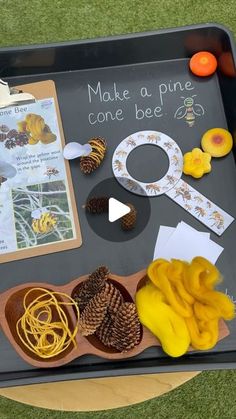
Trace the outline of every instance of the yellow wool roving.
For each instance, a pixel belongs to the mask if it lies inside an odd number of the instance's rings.
[[[171,262],[163,259],[158,259],[152,262],[149,266],[147,272],[149,279],[145,285],[136,294],[136,301],[137,309],[141,323],[147,327],[160,341],[165,352],[172,357],[177,357],[183,355],[188,349],[190,345],[195,349],[202,350],[207,350],[213,348],[218,340],[219,321],[222,317],[225,320],[233,320],[235,313],[234,305],[228,296],[214,289],[221,279],[221,275],[216,267],[203,257],[196,257],[189,263],[179,260],[171,260]]]

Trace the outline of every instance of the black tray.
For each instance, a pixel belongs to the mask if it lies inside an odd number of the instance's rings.
[[[159,225],[176,225],[181,219],[203,232],[208,230],[194,218],[165,196],[151,199],[151,217],[143,233],[130,242],[111,244],[95,235],[88,225],[81,207],[92,187],[101,180],[111,175],[111,158],[116,145],[130,133],[146,129],[162,131],[177,139],[183,152],[199,145],[199,139],[205,130],[217,126],[229,128],[232,133],[236,131],[236,79],[225,76],[221,73],[203,80],[195,77],[187,71],[187,59],[194,53],[202,49],[212,51],[217,57],[226,52],[232,55],[235,63],[235,48],[232,36],[226,28],[215,24],[208,24],[87,41],[0,49],[0,77],[15,85],[50,79],[55,80],[66,139],[84,141],[93,136],[103,136],[109,140],[109,151],[102,168],[86,180],[81,174],[77,162],[71,164],[84,244],[80,249],[0,265],[0,292],[21,283],[35,281],[62,284],[90,271],[101,263],[107,264],[114,273],[127,275],[143,269],[151,261]],[[167,357],[160,348],[150,348],[135,358],[124,361],[108,361],[92,356],[85,356],[66,366],[54,369],[36,369],[25,363],[18,355],[1,332],[0,337],[0,387],[81,378],[173,371],[230,368],[236,366],[236,335],[235,320],[229,326],[232,333],[209,352],[188,354],[178,359]],[[142,99],[134,92],[144,86],[153,91],[159,83],[183,82],[190,80],[195,84],[195,92],[207,111],[204,118],[199,118],[193,128],[174,120],[173,113],[178,107],[183,92],[165,94],[165,111],[163,117],[136,121],[134,114],[135,102],[142,108],[158,106],[157,96]],[[197,189],[235,217],[236,211],[235,162],[232,154],[214,163],[211,176],[205,177]],[[213,239],[225,248],[217,265],[224,275],[225,280],[220,289],[236,296],[236,269],[235,244],[236,222],[234,222],[220,238],[211,232]],[[94,102],[92,106],[88,103],[87,84],[95,85],[99,81],[107,90],[116,82],[119,89],[132,91],[132,99],[123,104]],[[124,108],[125,120],[118,122],[89,125],[87,117],[89,112],[114,111],[120,107]],[[146,165],[144,155],[141,166],[144,177]],[[160,162],[160,171],[164,163]],[[195,184],[188,178],[189,183]]]

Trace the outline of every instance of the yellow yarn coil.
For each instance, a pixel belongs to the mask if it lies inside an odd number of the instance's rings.
[[[64,293],[56,292],[52,292],[43,288],[32,288],[25,294],[23,302],[24,313],[17,322],[16,327],[17,333],[22,343],[32,352],[40,357],[45,359],[54,357],[65,351],[69,347],[72,342],[75,348],[76,345],[75,337],[78,331],[78,324],[80,315],[78,307],[76,303],[71,297]],[[70,330],[68,318],[63,308],[65,306],[71,306],[75,307],[77,318],[77,324],[73,330]],[[26,301],[30,294],[36,291],[40,291],[43,293],[36,298],[28,305]],[[59,301],[57,297],[61,297],[70,301],[67,302],[63,301]],[[56,314],[60,318],[56,321],[52,321]]]
[[[96,140],[89,140],[88,142],[91,146],[92,147],[92,151],[89,155],[89,157],[93,160],[98,164],[99,164],[104,157],[106,149],[106,147],[105,145],[100,143]]]

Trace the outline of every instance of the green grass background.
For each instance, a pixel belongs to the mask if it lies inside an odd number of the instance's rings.
[[[150,30],[207,22],[217,22],[227,26],[236,34],[236,5],[235,0],[115,0],[0,0],[0,46],[9,46],[70,40]],[[7,419],[19,418],[26,419],[30,418],[61,419],[117,419],[155,418],[172,419],[236,419],[236,371],[219,371],[217,372],[205,372],[177,389],[161,397],[130,407],[104,412],[92,413],[81,413],[55,412],[43,409],[34,408],[2,398],[0,398],[0,418]]]

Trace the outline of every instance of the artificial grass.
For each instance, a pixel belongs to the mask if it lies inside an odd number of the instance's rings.
[[[0,45],[13,45],[59,41],[74,39],[95,37],[132,32],[150,30],[159,28],[170,27],[206,22],[216,22],[224,24],[233,30],[236,30],[235,0],[112,0],[0,0],[1,19],[0,32]]]
[[[4,46],[30,44],[96,37],[123,33],[143,31],[206,22],[216,22],[226,25],[236,34],[236,13],[235,0],[92,0],[0,0],[0,14],[1,18],[0,31],[0,45]],[[57,412],[34,408],[2,398],[0,398],[0,419],[28,418],[73,419],[130,419],[135,418],[176,419],[181,418],[190,419],[232,419],[236,418],[235,392],[236,388],[236,371],[220,371],[216,372],[205,372],[177,389],[161,397],[130,407],[111,411],[95,413],[79,413]]]

